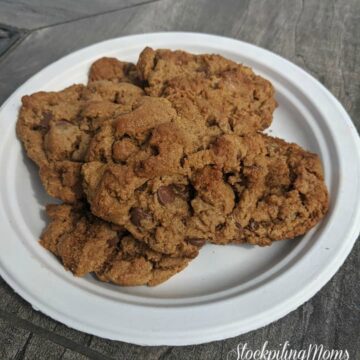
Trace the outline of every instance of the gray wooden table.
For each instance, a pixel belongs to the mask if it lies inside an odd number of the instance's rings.
[[[193,31],[217,34],[235,38],[259,45],[283,56],[304,68],[327,87],[343,103],[359,130],[360,124],[360,0],[309,0],[297,1],[257,0],[253,1],[225,0],[161,0],[157,1],[129,0],[118,1],[114,0],[60,0],[56,1],[36,0],[0,0],[0,104],[21,84],[40,69],[57,59],[77,49],[102,40],[129,34],[159,31]],[[330,282],[308,302],[282,319],[268,326],[236,338],[196,346],[176,347],[142,347],[120,342],[106,340],[73,330],[33,310],[31,306],[14,293],[0,277],[0,359],[179,359],[226,359],[227,353],[240,342],[247,342],[249,347],[255,350],[261,348],[265,341],[269,341],[268,348],[277,349],[287,340],[293,349],[304,349],[310,344],[323,344],[325,348],[348,349],[352,359],[360,359],[360,245],[358,241],[349,258]]]

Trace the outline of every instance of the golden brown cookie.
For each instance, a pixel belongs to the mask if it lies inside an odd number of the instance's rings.
[[[90,213],[84,204],[79,203],[72,205],[47,205],[47,213],[51,220],[41,237],[40,243],[59,258],[65,267],[77,276],[83,276],[89,273],[95,273],[100,280],[126,286],[147,285],[152,286],[162,283],[185,268],[189,262],[198,255],[198,248],[190,254],[178,252],[172,256],[165,255],[152,250],[144,243],[138,241],[119,227],[101,220]]]
[[[121,164],[94,162],[85,164],[83,168],[85,190],[93,212],[100,217],[124,227],[137,238],[144,241],[155,250],[171,254],[178,246],[191,243],[195,239],[200,242],[210,241],[215,243],[244,242],[261,245],[269,245],[272,241],[290,238],[303,234],[320,221],[328,209],[328,196],[319,158],[296,145],[261,134],[256,134],[242,137],[226,134],[220,136],[206,149],[188,154],[179,162],[170,161],[168,166],[158,166],[157,157],[161,160],[161,152],[153,154],[150,149],[135,150],[130,157]],[[148,163],[153,164],[152,171],[145,171]],[[160,141],[167,141],[165,135]],[[159,146],[154,141],[153,146]],[[177,159],[181,159],[179,153]]]
[[[115,82],[129,82],[140,86],[141,82],[138,74],[137,67],[133,64],[128,62],[124,62],[114,58],[107,57],[103,57],[95,61],[91,66],[89,72],[89,82],[97,81],[102,80],[107,80]]]
[[[273,241],[292,238],[305,233],[322,219],[328,208],[328,196],[319,157],[298,146],[260,133],[270,125],[276,104],[272,83],[254,74],[251,69],[217,55],[195,55],[180,51],[146,49],[141,53],[137,66],[111,58],[101,58],[90,67],[88,85],[74,85],[60,92],[40,92],[24,98],[17,125],[18,136],[23,141],[27,154],[39,166],[41,179],[49,194],[73,205],[51,205],[46,208],[51,221],[41,238],[42,245],[60,258],[66,268],[79,277],[92,272],[101,280],[123,285],[157,285],[182,270],[197,254],[206,241],[218,244],[243,243],[270,245]],[[85,196],[89,205],[84,204]]]
[[[218,138],[206,157],[199,157],[206,160],[199,163],[197,153],[195,159],[189,159],[193,170],[191,179],[196,195],[192,202],[193,216],[187,225],[188,235],[207,239],[215,243],[224,244],[232,242],[239,243],[249,243],[259,245],[269,245],[276,240],[289,239],[304,234],[320,221],[328,211],[328,194],[319,157],[315,154],[306,151],[299,146],[262,134],[239,138],[228,134]]]
[[[50,195],[68,202],[73,202],[83,197],[80,175],[81,164],[83,163],[92,135],[97,128],[117,115],[131,110],[133,103],[143,96],[142,89],[130,83],[117,83],[104,80],[92,82],[87,86],[81,85],[74,85],[58,92],[39,92],[22,98],[22,104],[17,125],[17,133],[23,144],[28,155],[39,167],[40,176],[46,190]]]
[[[176,107],[185,99],[196,107],[205,120],[208,126],[219,127],[223,133],[233,133],[241,135],[265,129],[270,126],[276,105],[273,86],[270,82],[257,75],[249,68],[227,59],[219,55],[196,55],[181,51],[172,51],[164,49],[156,50],[146,47],[140,55],[137,65],[140,75],[147,85],[145,90],[149,95],[167,97]]]
[[[207,240],[218,243],[237,242],[248,242],[264,245],[274,240],[291,237],[304,233],[321,219],[327,208],[327,194],[321,173],[320,159],[298,147],[254,132],[243,136],[244,122],[233,122],[230,128],[218,122],[210,123],[201,108],[192,99],[197,98],[176,91],[168,96],[166,89],[159,90],[160,83],[167,88],[173,79],[189,79],[201,72],[206,80],[209,74],[219,75],[231,70],[245,72],[255,81],[263,81],[246,68],[218,56],[207,55],[197,56],[181,52],[145,49],[139,61],[140,72],[149,83],[147,91],[153,95],[164,95],[141,98],[128,113],[120,115],[112,122],[100,127],[90,143],[86,163],[83,168],[84,188],[93,213],[104,219],[125,227],[137,238],[144,241],[155,250],[169,254],[192,241],[203,242]],[[315,182],[320,195],[309,194],[310,202],[314,207],[314,212],[306,211],[300,203],[295,204],[301,215],[290,214],[269,219],[259,224],[257,207],[260,203],[267,212],[266,205],[260,202],[266,194],[273,195],[273,189],[266,180],[284,174],[276,172],[284,169],[290,158],[302,168],[308,159],[312,159],[319,171],[314,179],[310,176],[306,178],[311,187]],[[290,205],[289,196],[295,201],[295,192],[288,193],[282,188],[281,201]],[[165,201],[161,201],[158,190],[163,190]],[[244,175],[250,179],[244,186]],[[192,89],[190,82],[183,89]],[[270,150],[276,146],[280,149],[276,152]],[[250,90],[245,88],[241,91],[245,94]],[[207,84],[201,83],[204,90]],[[249,79],[245,83],[251,83]]]
[[[125,227],[134,237],[143,241],[156,251],[172,254],[179,250],[188,251],[197,246],[191,243],[192,239],[185,238],[186,220],[191,214],[191,206],[189,200],[191,190],[188,175],[188,169],[185,165],[187,155],[196,151],[202,141],[201,149],[209,142],[205,140],[206,128],[202,131],[200,122],[191,124],[193,117],[182,117],[167,99],[155,97],[143,97],[133,107],[133,111],[120,115],[112,122],[100,127],[91,140],[86,158],[87,162],[82,169],[84,190],[91,205],[91,212],[103,219]],[[189,123],[189,133],[183,125]]]

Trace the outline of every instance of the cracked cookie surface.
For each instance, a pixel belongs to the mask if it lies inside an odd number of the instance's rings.
[[[222,244],[233,242],[261,245],[270,245],[273,241],[293,238],[307,232],[323,218],[328,209],[328,193],[324,180],[321,162],[318,156],[303,149],[299,146],[262,134],[255,134],[251,136],[237,137],[228,134],[218,138],[206,156],[194,155],[192,181],[196,194],[192,201],[193,215],[188,226],[190,236],[205,238],[215,243]],[[199,163],[198,158],[204,160]]]
[[[91,66],[89,72],[89,82],[97,81],[102,80],[106,80],[116,82],[127,82],[141,86],[141,81],[139,77],[138,71],[136,66],[132,63],[120,61],[118,59],[109,57],[102,57],[94,62]]]
[[[328,197],[319,158],[296,145],[259,133],[243,136],[225,133],[211,138],[206,147],[197,148],[189,145],[186,132],[181,132],[177,124],[179,113],[172,111],[171,103],[161,98],[145,98],[147,110],[137,110],[118,117],[117,121],[101,129],[90,145],[91,161],[83,166],[84,188],[93,213],[106,220],[126,227],[135,237],[144,241],[155,250],[171,254],[178,247],[193,241],[204,242],[208,240],[216,243],[245,242],[261,245],[269,245],[272,241],[294,237],[303,234],[316,224],[325,215],[328,205]],[[99,157],[98,153],[107,154],[103,163]]]
[[[190,116],[181,116],[167,99],[155,97],[144,97],[134,106],[133,111],[119,116],[116,120],[100,128],[91,141],[87,157],[88,161],[82,168],[84,190],[91,205],[91,211],[96,215],[108,221],[125,226],[137,239],[141,239],[156,251],[171,254],[180,249],[192,248],[194,239],[186,237],[186,219],[191,216],[190,194],[192,189],[189,180],[189,170],[186,165],[187,155],[195,152],[199,147],[204,148],[215,135],[212,130],[208,131],[202,122],[195,123]]]
[[[147,285],[152,286],[160,284],[185,268],[190,261],[198,255],[198,248],[190,254],[186,254],[179,252],[170,256],[159,253],[151,249],[143,242],[137,240],[122,228],[106,222],[92,215],[84,204],[79,203],[72,205],[47,205],[47,213],[51,220],[41,237],[40,243],[60,259],[66,269],[70,270],[75,276],[83,276],[89,273],[94,273],[99,280],[125,286]]]
[[[142,89],[128,82],[116,82],[100,79],[90,82],[88,86],[80,85],[74,85],[58,92],[39,92],[22,98],[22,104],[17,125],[17,134],[23,143],[28,156],[38,165],[41,179],[46,191],[52,196],[68,202],[73,202],[83,197],[80,175],[81,166],[85,159],[87,149],[93,134],[100,125],[112,119],[119,114],[130,111],[134,102],[144,95]]]
[[[208,124],[219,127],[222,132],[242,135],[265,129],[270,126],[273,112],[277,105],[275,100],[273,87],[269,81],[255,74],[250,68],[234,62],[219,55],[212,55],[208,54],[196,55],[181,51],[173,51],[165,49],[154,50],[150,48],[145,48],[140,55],[137,65],[141,77],[145,82],[145,90],[149,95],[165,97],[176,106],[185,99],[193,104]]]
[[[47,211],[51,221],[41,237],[41,244],[57,256],[68,269],[78,276],[93,272],[100,280],[126,286],[159,284],[183,269],[207,241],[217,244],[244,243],[265,246],[277,240],[288,239],[304,234],[322,219],[328,208],[328,196],[319,157],[297,146],[259,132],[270,126],[276,105],[274,90],[270,82],[257,75],[249,68],[217,55],[195,55],[180,51],[146,49],[140,55],[137,65],[110,58],[101,58],[91,65],[88,85],[75,85],[58,92],[40,92],[23,98],[16,130],[30,158],[38,165],[41,179],[49,194],[71,204],[49,205]]]
[[[209,123],[197,106],[188,96],[172,97],[142,97],[133,108],[131,112],[121,115],[114,121],[102,127],[93,138],[89,147],[88,162],[83,167],[84,188],[93,213],[106,220],[126,227],[135,237],[144,241],[158,252],[171,253],[179,246],[193,242],[203,243],[208,240],[215,243],[246,242],[261,245],[269,245],[273,241],[302,235],[324,217],[328,205],[327,192],[323,179],[321,164],[317,156],[306,151],[295,145],[256,132],[241,135],[215,124]],[[212,72],[217,73],[229,67],[239,65],[225,61]],[[177,60],[179,54],[189,57],[185,52],[159,52]],[[217,62],[219,57],[200,56],[198,62]],[[190,55],[189,65],[185,61],[191,75],[195,70],[190,66],[193,62]],[[171,74],[171,70],[163,64],[164,70]],[[147,74],[147,70],[143,67],[140,72]]]

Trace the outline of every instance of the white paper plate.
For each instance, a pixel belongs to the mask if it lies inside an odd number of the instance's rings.
[[[217,36],[189,33],[156,33],[131,36],[110,40],[85,48],[65,57],[44,69],[19,88],[2,107],[0,113],[0,232],[0,273],[13,289],[36,309],[73,328],[99,336],[138,344],[157,345],[166,344],[173,345],[194,344],[231,337],[263,326],[289,313],[311,297],[334,275],[349,253],[360,230],[360,213],[358,204],[360,197],[360,142],[356,131],[348,115],[338,101],[317,81],[298,67],[273,53],[246,43]],[[244,246],[219,246],[207,245],[187,269],[164,284],[154,288],[141,287],[125,288],[98,282],[90,276],[80,279],[65,271],[58,261],[38,244],[37,240],[46,222],[42,206],[52,200],[46,195],[40,183],[36,168],[25,156],[21,146],[15,135],[15,127],[21,96],[41,90],[59,90],[73,83],[86,81],[88,68],[93,61],[102,56],[114,56],[123,60],[136,61],[138,54],[145,46],[186,50],[196,53],[217,53],[250,66],[259,74],[264,76],[274,84],[278,103],[270,133],[298,143],[321,156],[331,197],[330,212],[318,227],[299,240],[278,242],[267,248]]]

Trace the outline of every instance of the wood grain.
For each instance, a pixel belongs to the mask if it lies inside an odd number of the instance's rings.
[[[21,31],[18,30],[14,28],[7,26],[0,25],[0,56],[6,52],[21,36]]]
[[[1,318],[0,319],[0,359],[15,359],[17,355],[26,344],[27,343],[27,339],[31,336],[30,332],[24,329],[18,328],[8,323]]]
[[[0,22],[15,30],[15,35],[4,35],[5,41],[0,37],[0,104],[4,101],[20,84],[49,63],[79,48],[109,38],[137,33],[174,30],[207,32],[232,37],[259,45],[283,56],[304,68],[325,85],[344,105],[356,125],[360,130],[360,4],[359,0],[299,1],[256,0],[252,1],[218,0],[163,0],[140,5],[138,1],[92,1],[90,6],[86,0],[74,2],[63,0],[51,3],[44,0],[0,1]],[[98,338],[71,329],[33,310],[30,305],[21,299],[0,279],[0,359],[212,359],[226,359],[227,353],[240,342],[247,342],[250,348],[259,350],[265,341],[269,341],[269,348],[277,349],[286,341],[290,341],[292,348],[301,349],[313,343],[322,344],[328,348],[348,349],[352,359],[358,359],[360,346],[360,245],[358,241],[350,256],[331,281],[312,299],[282,319],[266,327],[232,339],[195,346],[177,347],[144,347]],[[18,29],[32,29],[28,33]]]
[[[70,0],[53,1],[43,0],[23,0],[19,1],[7,0],[0,0],[0,23],[9,25],[24,29],[35,29],[76,20],[82,18],[106,13],[154,1],[155,0],[123,0],[119,1],[115,0],[93,0],[89,1],[85,0],[78,0],[74,1]]]

